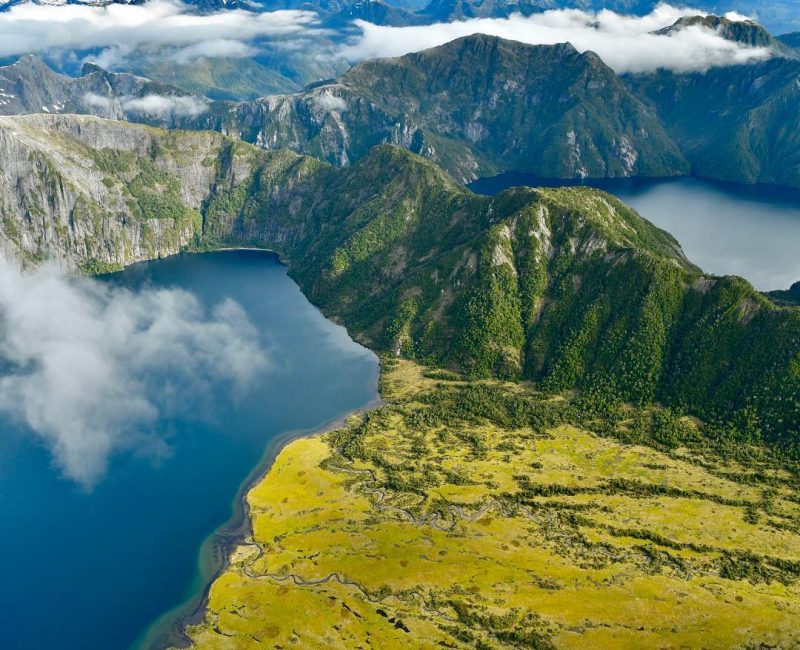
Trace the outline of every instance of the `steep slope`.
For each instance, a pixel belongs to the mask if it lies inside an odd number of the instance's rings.
[[[607,194],[589,189],[512,189],[492,198],[472,194],[432,163],[399,147],[379,146],[353,166],[339,169],[289,152],[265,152],[212,133],[161,132],[150,128],[69,116],[3,118],[0,139],[5,164],[0,187],[2,230],[6,248],[37,262],[50,254],[93,269],[171,253],[183,247],[253,244],[281,251],[305,294],[370,347],[483,376],[534,379],[551,390],[586,388],[596,409],[622,401],[647,404],[657,400],[733,429],[727,434],[746,441],[763,440],[800,454],[800,309],[778,306],[741,279],[707,277],[686,260],[674,239]]]
[[[206,201],[219,187],[229,190],[246,182],[257,166],[261,170],[267,163],[296,165],[296,157],[277,154],[266,162],[265,154],[252,147],[209,132],[167,132],[124,123],[70,115],[35,115],[22,117],[0,117],[0,156],[4,162],[0,171],[0,244],[6,257],[14,256],[27,265],[53,258],[68,266],[94,271],[114,269],[133,262],[173,254],[201,239],[203,228],[202,214]],[[291,172],[283,177],[284,185],[291,186]]]
[[[211,113],[201,118],[202,124],[269,148],[286,146],[340,164],[352,162],[365,154],[377,142],[400,144],[435,161],[464,182],[499,170],[520,170],[543,176],[560,178],[676,175],[687,171],[686,163],[651,112],[627,91],[611,70],[591,53],[581,54],[569,45],[533,46],[475,34],[427,51],[394,59],[382,59],[358,65],[333,83],[321,84],[297,95],[265,98],[253,104],[235,105],[231,111]]]
[[[177,115],[196,115],[206,110],[208,99],[191,95],[172,86],[127,73],[110,73],[94,65],[84,65],[81,77],[73,77],[56,73],[38,57],[26,56],[10,66],[0,67],[0,115],[14,115],[36,113],[74,113],[95,115],[99,117],[156,123],[163,126],[173,126]]]
[[[768,30],[756,22],[749,20],[734,20],[721,16],[711,14],[707,15],[684,16],[677,20],[673,25],[656,31],[656,34],[670,36],[692,27],[700,27],[710,29],[726,39],[746,46],[771,48],[783,56],[794,56],[793,52],[778,39],[771,35]]]
[[[692,172],[701,177],[749,183],[767,183],[800,188],[800,130],[795,128],[800,110],[800,61],[777,57],[761,63],[710,69],[706,72],[678,74],[663,69],[655,74],[630,77],[626,81],[630,89],[653,107],[692,166]]]

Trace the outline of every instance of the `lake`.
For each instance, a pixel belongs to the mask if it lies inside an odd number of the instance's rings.
[[[377,357],[351,340],[344,329],[328,321],[309,303],[273,254],[253,251],[232,251],[197,255],[187,255],[136,265],[99,281],[135,292],[147,287],[158,289],[179,288],[193,293],[203,307],[210,309],[227,297],[237,301],[255,327],[269,366],[251,386],[238,386],[235,395],[213,385],[201,393],[174,396],[182,402],[181,415],[157,423],[168,441],[169,453],[157,461],[132,453],[118,453],[92,489],[85,490],[53,467],[50,450],[39,444],[23,425],[0,419],[0,575],[1,649],[117,650],[133,647],[160,616],[201,593],[221,559],[218,547],[203,543],[234,514],[242,486],[288,436],[318,428],[377,400]],[[188,417],[208,410],[208,396],[215,395],[213,417]],[[161,630],[169,628],[169,621],[162,620]]]
[[[706,181],[694,178],[671,179],[631,179],[587,181],[583,184],[606,190],[634,208],[645,218],[675,236],[682,246],[688,258],[707,272],[719,275],[736,275],[746,278],[760,291],[786,289],[800,278],[800,191],[761,186],[747,186]],[[562,186],[576,183],[539,178],[522,174],[504,174],[496,177],[480,179],[469,186],[474,192],[493,195],[511,186]]]

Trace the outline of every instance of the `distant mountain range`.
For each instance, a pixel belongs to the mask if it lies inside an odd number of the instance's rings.
[[[785,128],[800,111],[800,59],[782,42],[774,57],[759,63],[716,68],[704,73],[660,72],[619,77],[593,53],[580,54],[569,45],[533,46],[476,34],[414,55],[364,62],[333,81],[314,84],[298,93],[266,97],[250,102],[214,101],[132,75],[109,73],[90,65],[78,79],[57,74],[30,56],[10,68],[0,68],[0,113],[75,112],[172,127],[216,130],[269,149],[287,147],[339,165],[352,164],[380,142],[396,143],[437,162],[463,182],[505,171],[519,171],[552,178],[695,175],[722,180],[800,187],[800,131]],[[772,43],[772,37],[755,25],[720,23],[735,39]]]
[[[789,47],[795,49],[800,49],[800,32],[793,32],[777,37],[780,41]]]
[[[318,84],[298,94],[268,97],[250,103],[211,102],[131,75],[115,75],[91,66],[76,80],[53,73],[34,58],[26,58],[12,68],[0,69],[0,86],[9,97],[0,100],[0,112],[11,114],[30,112],[77,112],[168,126],[217,130],[268,149],[288,147],[340,165],[352,163],[382,141],[399,144],[438,162],[464,182],[510,169],[552,177],[663,176],[688,173],[688,165],[651,109],[631,94],[614,72],[592,53],[580,54],[571,45],[531,46],[477,34],[419,54],[359,64],[336,81]],[[163,112],[146,111],[141,101],[130,100],[148,95],[166,95]]]
[[[462,20],[474,17],[506,17],[513,13],[529,15],[560,7],[572,7],[592,10],[606,6],[621,11],[643,14],[652,10],[656,3],[649,1],[614,0],[608,3],[591,0],[280,0],[258,2],[240,0],[190,0],[188,4],[203,12],[242,8],[251,11],[267,11],[289,9],[317,12],[322,29],[310,36],[309,47],[297,47],[285,39],[272,37],[258,38],[251,43],[253,55],[242,58],[210,55],[179,62],[171,48],[154,45],[140,45],[124,55],[124,61],[104,64],[179,87],[190,92],[221,100],[253,100],[261,96],[298,91],[310,83],[335,77],[346,71],[348,64],[344,58],[332,55],[350,38],[360,32],[353,22],[357,20],[388,26],[410,26]],[[792,34],[785,35],[786,43],[774,38],[762,27],[753,23],[735,22],[725,28],[724,19],[691,17],[664,31],[678,31],[687,25],[700,23],[717,28],[723,34],[749,44],[761,44],[791,52]],[[62,72],[77,74],[76,61],[90,60],[99,53],[93,49],[54,55],[51,60]],[[0,0],[0,12],[18,4],[35,3],[45,5],[69,4],[98,6],[108,4],[107,0],[11,0],[4,3]],[[730,6],[724,2],[699,2],[703,7],[722,9],[741,8],[734,0],[730,0]],[[781,26],[772,22],[773,31],[778,34]],[[132,0],[127,4],[139,4],[145,0]],[[793,26],[787,23],[785,31]]]

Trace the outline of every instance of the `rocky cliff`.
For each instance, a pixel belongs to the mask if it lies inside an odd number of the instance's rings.
[[[135,261],[174,254],[202,233],[202,203],[219,186],[236,186],[249,176],[259,152],[246,145],[234,144],[218,134],[204,132],[170,133],[130,124],[76,116],[33,115],[0,118],[0,240],[6,255],[12,255],[29,264],[53,258],[70,267],[82,266],[94,270],[116,268]]]

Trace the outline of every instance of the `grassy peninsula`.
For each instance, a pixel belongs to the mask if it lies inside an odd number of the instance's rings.
[[[229,568],[212,585],[205,621],[187,630],[194,648],[391,647],[507,648],[791,647],[800,641],[800,474],[757,448],[739,449],[739,460],[724,460],[724,449],[704,436],[698,423],[661,409],[627,406],[613,417],[588,414],[579,394],[538,393],[531,385],[490,380],[466,381],[455,373],[426,369],[410,361],[384,359],[382,392],[389,405],[352,419],[346,428],[291,443],[282,451],[268,475],[247,495],[254,531],[232,554]]]

